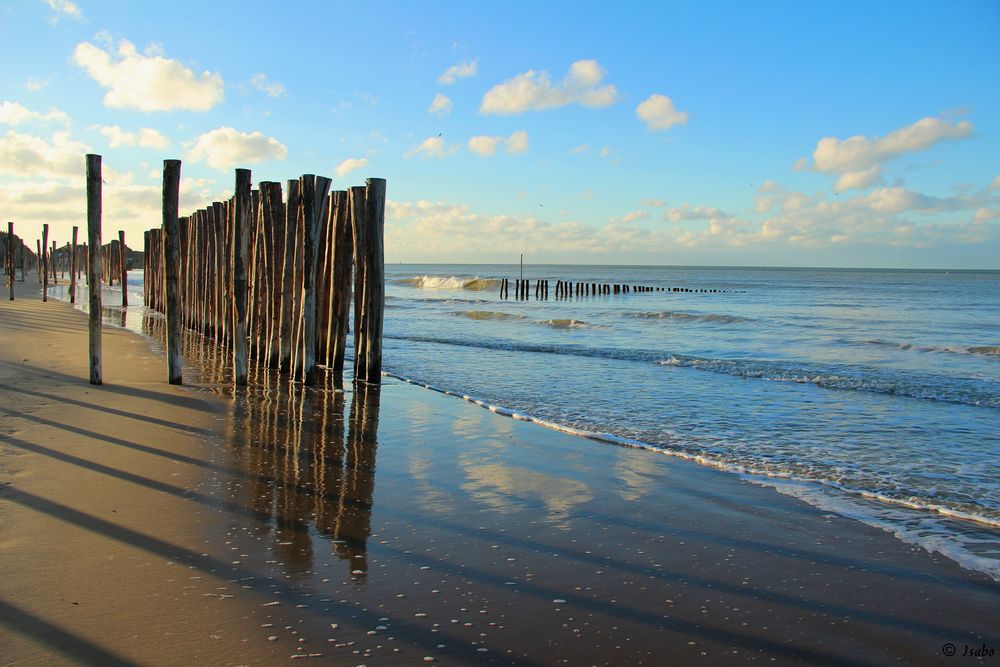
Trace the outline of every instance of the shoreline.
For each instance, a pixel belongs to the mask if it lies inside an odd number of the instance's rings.
[[[615,448],[498,415],[389,379],[377,396],[292,390],[264,374],[243,398],[225,398],[210,387],[226,378],[216,350],[188,348],[187,364],[204,369],[200,388],[167,386],[165,366],[134,333],[105,329],[105,387],[86,385],[86,320],[67,303],[40,303],[29,281],[14,302],[0,304],[0,337],[13,343],[0,353],[0,404],[5,418],[0,447],[0,567],[17,575],[0,590],[0,657],[8,664],[29,664],[35,657],[108,664],[177,663],[197,657],[214,664],[280,663],[294,655],[371,664],[409,664],[430,656],[442,664],[683,663],[711,658],[741,663],[764,657],[821,664],[937,663],[944,644],[998,647],[1000,585],[874,529],[703,465],[638,449]],[[42,341],[54,346],[49,362],[29,361]],[[65,600],[67,590],[83,593],[84,600]],[[101,611],[81,618],[82,607]]]

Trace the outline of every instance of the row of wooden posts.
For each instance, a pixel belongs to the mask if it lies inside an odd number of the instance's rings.
[[[608,284],[593,282],[579,282],[557,280],[554,291],[556,298],[561,298],[654,292],[722,293],[727,291],[718,289],[650,286],[627,284]],[[514,299],[527,300],[531,292],[531,280],[525,279],[514,279],[515,293]],[[549,299],[549,279],[539,279],[534,282],[534,299]],[[510,284],[508,279],[504,278],[500,282],[500,299],[510,298],[509,291]]]
[[[15,269],[20,268],[22,283],[25,279],[25,265],[34,266],[38,282],[43,286],[42,300],[47,301],[49,284],[58,285],[61,277],[64,281],[69,272],[69,289],[70,303],[75,303],[77,280],[82,276],[83,267],[87,265],[89,253],[88,244],[77,244],[78,227],[71,228],[73,241],[60,246],[53,240],[50,245],[48,239],[49,231],[48,224],[42,225],[42,239],[36,239],[36,251],[32,252],[28,246],[13,233],[14,223],[8,221],[8,233],[0,233],[0,264],[10,284],[10,300],[13,300],[13,285]],[[103,246],[98,260],[101,268],[99,280],[112,286],[117,280],[122,286],[122,306],[128,306],[127,275],[128,266],[127,255],[129,251],[124,241],[124,231],[118,231],[119,239]]]
[[[168,381],[181,383],[180,328],[192,330],[231,350],[235,385],[246,385],[248,363],[283,371],[311,386],[318,383],[322,365],[342,375],[353,291],[354,319],[355,381],[380,382],[384,309],[384,268],[383,249],[385,180],[373,178],[364,186],[330,193],[331,179],[310,174],[287,182],[285,193],[278,182],[262,182],[252,190],[250,170],[236,169],[234,197],[183,217],[177,216],[181,161],[164,161],[163,226],[144,233],[144,294],[146,305],[167,315]]]

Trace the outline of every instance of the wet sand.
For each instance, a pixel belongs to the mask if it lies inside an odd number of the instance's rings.
[[[246,394],[229,395],[223,354],[190,336],[185,345],[190,388],[167,385],[165,363],[141,336],[105,328],[103,387],[87,384],[85,316],[60,302],[41,303],[30,275],[16,302],[0,301],[0,664],[285,664],[291,659],[348,665],[452,664],[577,665],[798,663],[831,665],[950,664],[984,643],[995,652],[981,663],[1000,661],[1000,585],[863,524],[829,514],[738,477],[658,454],[585,440],[502,417],[462,401],[387,378],[380,391],[291,390],[271,374],[256,373]],[[162,336],[162,319],[147,321],[152,338]],[[958,655],[942,655],[950,643]]]

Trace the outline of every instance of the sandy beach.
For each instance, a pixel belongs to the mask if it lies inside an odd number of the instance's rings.
[[[1000,585],[861,523],[836,516],[727,473],[659,454],[586,440],[493,414],[469,403],[387,378],[380,391],[290,390],[271,375],[257,373],[249,390],[235,397],[219,390],[221,354],[191,338],[185,347],[190,387],[167,385],[165,362],[143,337],[110,326],[104,329],[104,386],[87,384],[85,316],[63,302],[42,303],[31,275],[12,301],[0,301],[0,662],[5,665],[62,664],[281,664],[300,659],[339,665],[461,664],[576,665],[799,663],[841,665],[948,664],[986,646],[994,655],[973,658],[987,665],[1000,659]]]

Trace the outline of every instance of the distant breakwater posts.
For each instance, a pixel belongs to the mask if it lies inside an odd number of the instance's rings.
[[[556,280],[553,291],[555,299],[564,299],[608,295],[633,294],[659,292],[708,293],[728,293],[732,291],[720,289],[649,286],[633,284],[610,284],[593,282]],[[528,279],[514,279],[514,300],[528,300],[532,292],[532,281]],[[546,279],[536,279],[534,283],[533,295],[536,300],[547,300],[550,296],[550,281]],[[510,299],[510,280],[503,277],[500,281],[499,299]]]
[[[333,372],[335,382],[341,382],[353,292],[354,381],[380,383],[385,292],[383,240],[386,180],[370,177],[365,186],[330,192],[332,179],[309,174],[287,181],[285,191],[278,182],[262,182],[252,190],[250,170],[236,168],[234,196],[183,217],[178,216],[180,160],[165,160],[163,172],[163,227],[144,232],[144,299],[148,307],[167,315],[168,382],[181,384],[181,327],[199,333],[232,353],[234,384],[246,386],[249,363],[281,371],[309,386],[319,384],[323,366]]]
[[[0,271],[8,279],[10,300],[14,300],[13,287],[16,271],[20,271],[20,282],[25,282],[25,266],[35,269],[37,280],[43,286],[42,300],[47,301],[49,285],[59,285],[60,279],[69,284],[70,303],[76,303],[77,280],[82,276],[84,267],[89,265],[89,244],[78,244],[78,226],[72,227],[72,240],[61,245],[54,240],[49,242],[49,224],[43,224],[41,238],[35,240],[35,251],[14,233],[14,222],[8,222],[8,232],[0,232]],[[118,230],[118,239],[102,246],[98,259],[99,266],[97,282],[113,285],[117,283],[127,286],[127,270],[138,262],[134,252],[125,245],[125,232]],[[128,306],[127,289],[122,289],[122,306]]]

